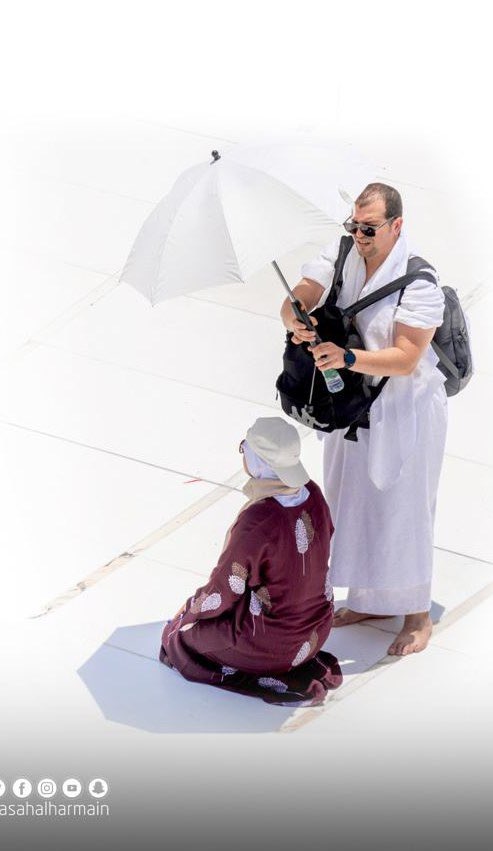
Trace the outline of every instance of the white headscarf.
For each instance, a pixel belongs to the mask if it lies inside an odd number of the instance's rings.
[[[246,465],[251,476],[242,489],[248,500],[242,507],[226,534],[223,548],[223,552],[230,543],[232,531],[240,514],[247,509],[254,503],[273,496],[283,507],[294,507],[300,505],[306,501],[310,494],[305,485],[298,489],[292,488],[286,485],[262,458],[258,456],[245,440],[242,443]]]
[[[281,482],[278,475],[272,469],[262,458],[255,453],[246,440],[243,440],[243,447],[247,468],[252,478],[274,480]],[[274,498],[284,507],[294,507],[305,502],[309,496],[309,492],[305,485],[303,486],[294,493],[288,494],[273,494]]]

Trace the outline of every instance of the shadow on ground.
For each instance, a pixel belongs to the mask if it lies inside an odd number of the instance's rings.
[[[291,715],[295,708],[271,706],[261,700],[186,681],[176,672],[161,664],[158,658],[163,623],[157,622],[118,628],[77,672],[108,720],[156,733],[253,733],[277,731]],[[385,657],[392,633],[399,631],[402,621],[401,617],[386,621],[370,622],[333,630],[323,647],[338,657],[345,678],[360,674]],[[434,603],[432,609],[434,623],[439,620],[444,608]]]
[[[243,733],[276,732],[292,713],[293,709],[269,705],[261,700],[186,681],[178,673],[159,663],[158,655],[163,624],[159,622],[118,628],[78,671],[80,676],[108,720],[156,733]]]

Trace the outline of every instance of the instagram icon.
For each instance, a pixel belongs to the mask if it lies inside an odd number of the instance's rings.
[[[41,797],[46,799],[51,798],[56,794],[57,788],[56,784],[51,778],[45,778],[40,780],[37,786],[38,795]]]

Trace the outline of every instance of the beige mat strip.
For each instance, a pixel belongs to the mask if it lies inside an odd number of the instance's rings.
[[[294,732],[329,711],[332,706],[340,702],[378,676],[394,664],[401,661],[404,657],[385,655],[366,671],[356,676],[345,686],[344,685],[330,695],[322,706],[312,708],[295,710],[293,714],[281,727],[279,731],[283,733]],[[433,636],[438,635],[451,626],[493,595],[493,581],[454,608],[433,627]],[[363,625],[377,630],[379,627],[372,626],[368,623]],[[432,645],[440,647],[439,642]]]
[[[44,605],[39,611],[29,617],[36,618],[46,614],[66,603],[119,568],[126,565],[133,558],[141,554],[160,540],[170,534],[203,511],[233,491],[242,492],[241,487],[245,479],[244,471],[240,470],[224,483],[218,483],[201,477],[196,480],[215,485],[214,490],[204,497],[198,500],[182,512],[145,537],[126,551],[117,556],[106,564],[98,568],[82,580]],[[45,436],[62,440],[79,446],[119,457],[179,475],[187,477],[186,473],[161,466],[97,447],[85,444],[55,435],[0,420],[4,424]],[[309,434],[301,435],[302,440],[308,438]]]
[[[244,471],[239,471],[223,484],[217,486],[208,494],[201,498],[138,542],[126,551],[94,571],[74,586],[45,604],[40,611],[32,615],[31,618],[36,618],[47,614],[63,605],[100,581],[116,570],[126,565],[133,559],[162,539],[169,535],[233,491],[241,492],[239,486],[244,482],[245,476]]]
[[[105,277],[103,281],[53,319],[47,324],[37,330],[18,348],[3,358],[0,363],[1,368],[12,366],[44,344],[44,339],[47,335],[56,334],[88,308],[92,307],[99,301],[119,286],[118,273],[109,276]]]

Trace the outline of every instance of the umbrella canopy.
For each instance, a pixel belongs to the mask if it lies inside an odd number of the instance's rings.
[[[372,169],[358,158],[347,145],[298,140],[234,147],[222,156],[213,151],[213,160],[191,167],[180,176],[167,196],[162,199],[149,216],[138,235],[120,278],[140,291],[154,304],[164,299],[208,287],[243,281],[273,260],[308,242],[324,243],[328,225],[342,222],[348,212],[346,196],[354,197],[374,176]]]

